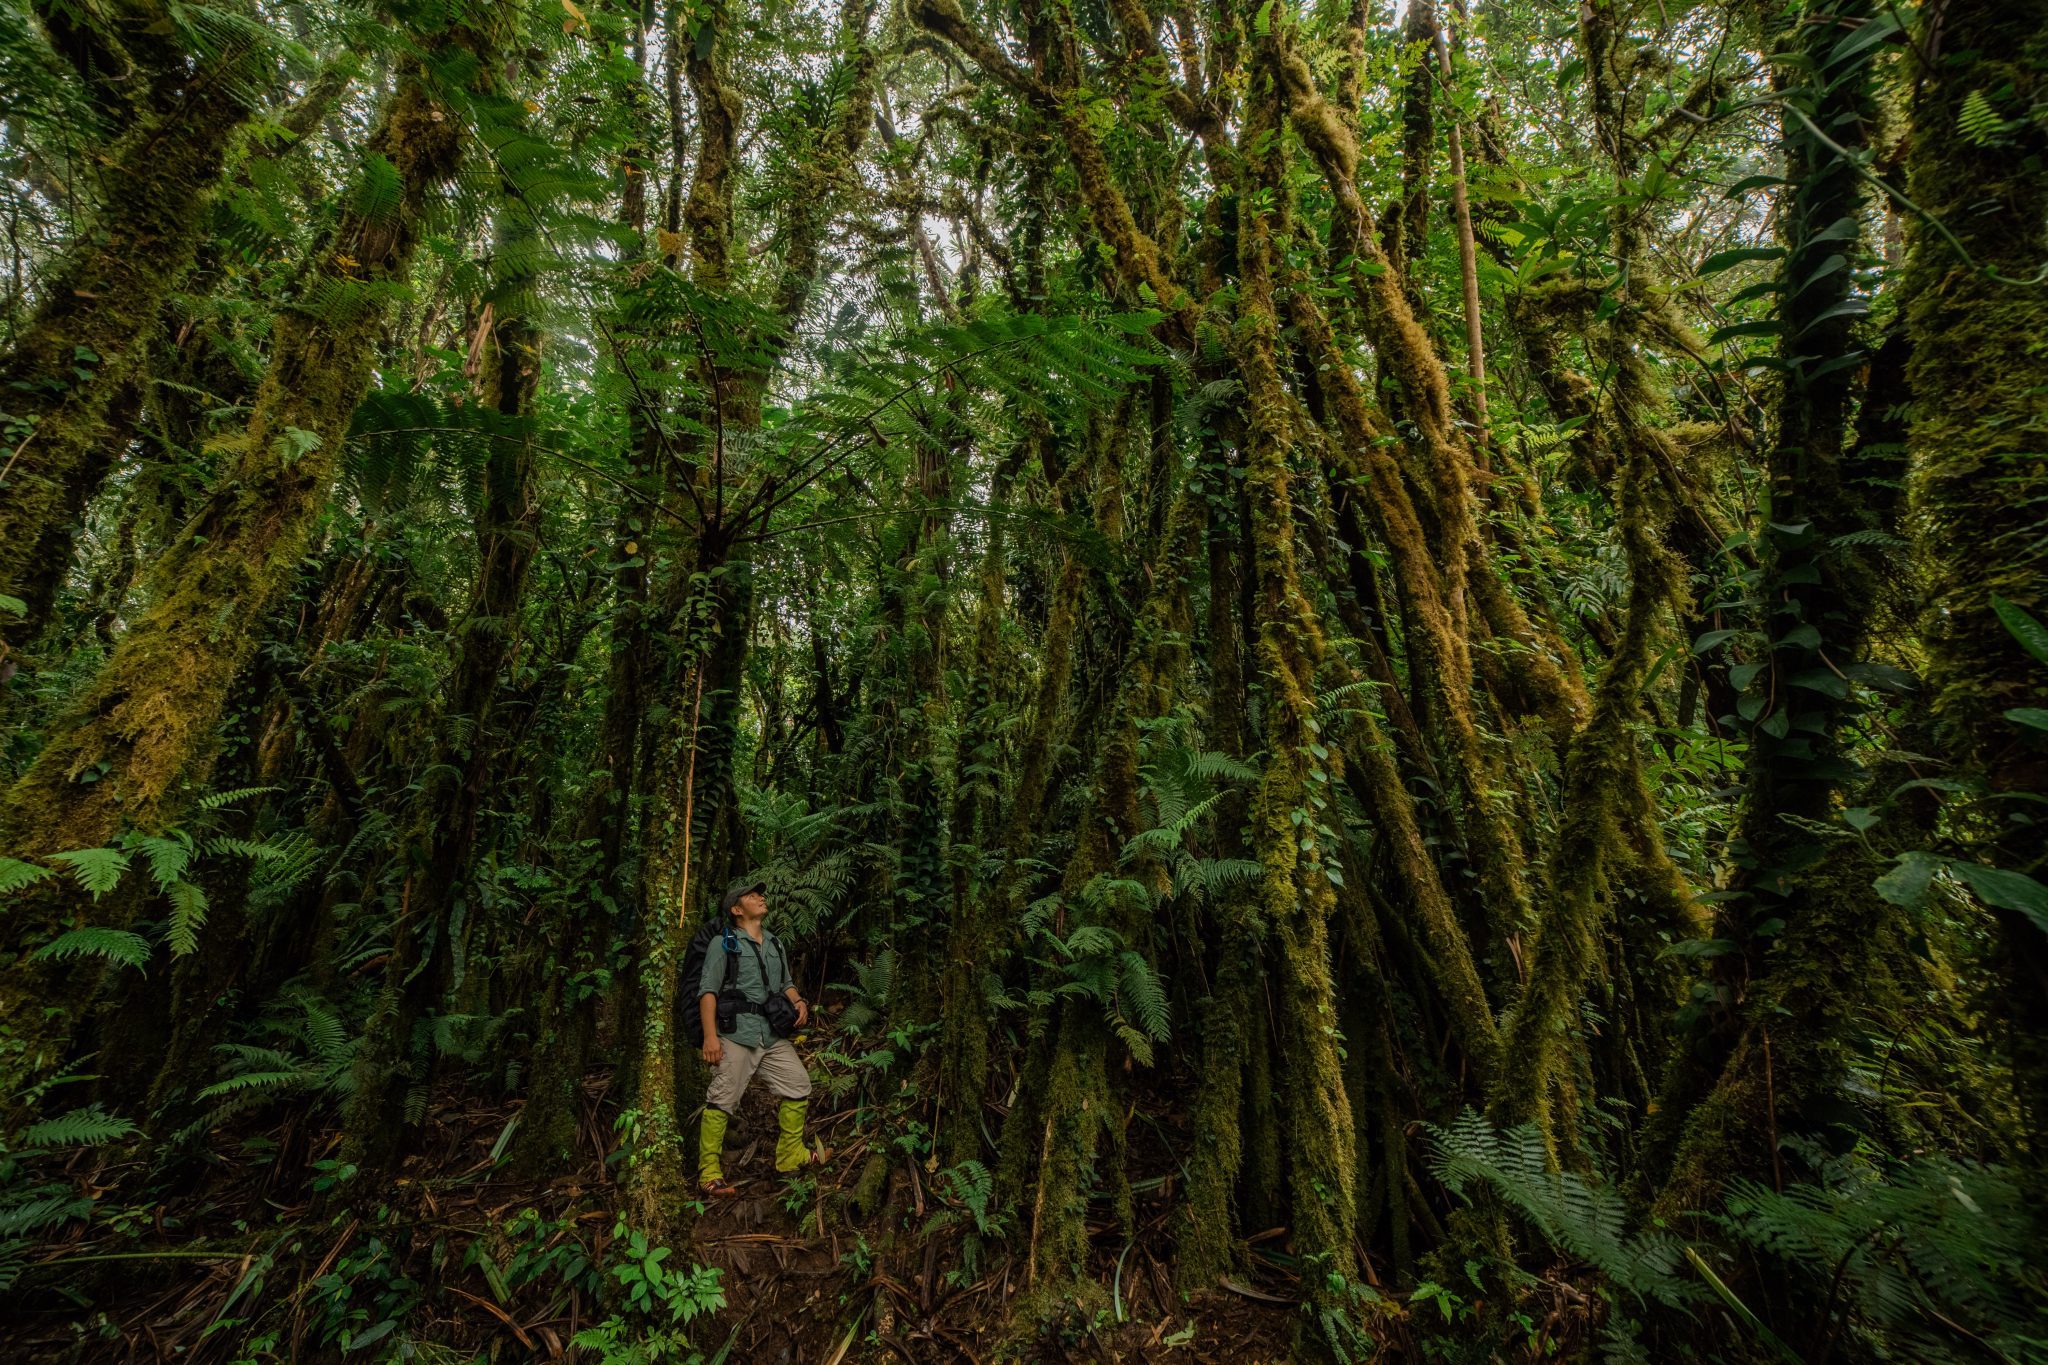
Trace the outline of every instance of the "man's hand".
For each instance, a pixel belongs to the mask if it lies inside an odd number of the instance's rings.
[[[804,1027],[808,1022],[809,1013],[807,1002],[800,997],[794,1000],[797,1016],[797,1027]]]
[[[707,1064],[716,1067],[722,1059],[722,1045],[718,1032],[716,1012],[716,997],[709,992],[699,995],[698,1006],[703,1040],[702,1055]]]

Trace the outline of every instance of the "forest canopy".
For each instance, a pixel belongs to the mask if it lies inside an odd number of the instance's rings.
[[[295,0],[0,0],[0,1326],[12,1360],[1183,1360],[2048,1361],[2048,0]],[[740,1103],[719,1178],[692,940],[754,882],[788,961],[811,1108]]]

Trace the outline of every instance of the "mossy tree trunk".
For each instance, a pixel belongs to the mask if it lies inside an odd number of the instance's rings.
[[[478,402],[497,416],[474,517],[477,558],[475,588],[461,625],[455,666],[445,685],[439,738],[413,800],[410,826],[398,852],[405,893],[380,995],[368,1024],[347,1113],[349,1159],[386,1166],[399,1155],[407,1126],[408,1097],[430,1085],[434,1067],[433,1045],[425,1028],[450,986],[460,938],[479,903],[471,883],[478,824],[503,751],[490,726],[502,676],[519,643],[515,630],[540,532],[541,509],[535,493],[530,409],[541,373],[543,337],[523,316],[531,307],[533,232],[524,207],[509,204],[502,212],[498,235],[499,281],[485,304],[494,316],[478,358]]]
[[[207,207],[235,141],[248,119],[246,59],[202,61],[196,65],[163,33],[136,34],[136,42],[158,49],[135,120],[106,155],[94,216],[44,283],[36,310],[0,360],[0,541],[0,595],[20,599],[26,610],[0,612],[0,667],[45,624],[72,560],[72,544],[89,501],[114,463],[108,410],[131,379],[167,300],[194,259],[208,225]]]
[[[1633,82],[1635,54],[1620,5],[1594,0],[1579,15],[1598,140],[1617,184],[1618,204],[1611,214],[1613,253],[1624,266],[1617,288],[1619,304],[1599,340],[1599,355],[1615,376],[1613,400],[1618,430],[1614,497],[1630,583],[1620,637],[1595,690],[1591,718],[1569,744],[1564,763],[1561,822],[1553,858],[1555,899],[1529,946],[1527,983],[1507,1032],[1505,1061],[1488,1106],[1501,1123],[1536,1122],[1553,1150],[1571,1157],[1580,1146],[1579,1109],[1591,1073],[1580,1010],[1596,984],[1605,929],[1624,894],[1646,901],[1652,915],[1679,932],[1690,928],[1689,895],[1658,839],[1637,840],[1637,829],[1655,829],[1655,804],[1644,777],[1636,730],[1643,720],[1642,693],[1666,612],[1682,597],[1682,579],[1662,533],[1668,514],[1659,497],[1656,462],[1670,451],[1647,362],[1640,353],[1642,317],[1651,305],[1628,266],[1643,255],[1646,222],[1623,189],[1640,165],[1641,150],[1630,127],[1640,95]]]
[[[1867,0],[1820,0],[1774,34],[1784,44],[1782,96],[1793,106],[1781,122],[1790,198],[1781,224],[1787,250],[1779,290],[1783,386],[1767,473],[1759,655],[1738,713],[1747,720],[1746,799],[1733,844],[1738,897],[1723,903],[1717,935],[1741,946],[1715,973],[1738,1003],[1720,1048],[1726,1059],[1713,1091],[1692,1108],[1660,1201],[1669,1210],[1710,1208],[1728,1180],[1783,1178],[1777,1139],[1823,1126],[1813,1107],[1838,1094],[1859,1009],[1873,1005],[1886,904],[1866,884],[1876,873],[1864,848],[1821,834],[1834,820],[1838,794],[1856,773],[1844,754],[1844,729],[1863,709],[1851,697],[1851,679],[1860,679],[1876,575],[1841,539],[1872,527],[1860,510],[1868,494],[1852,482],[1848,441],[1857,341],[1850,272],[1840,264],[1865,249],[1860,232],[1841,237],[1839,224],[1861,222],[1865,195],[1855,158],[1876,121],[1872,82],[1878,44],[1833,61],[1834,49],[1877,15]],[[1903,395],[1868,389],[1859,395],[1866,408],[1889,408]],[[1826,130],[1841,152],[1818,141],[1805,119]]]
[[[651,1238],[671,1246],[687,1231],[689,1178],[684,1164],[689,1146],[682,1126],[684,1079],[702,1080],[703,1065],[679,1045],[680,1009],[695,1006],[694,985],[676,978],[689,934],[714,911],[722,888],[712,843],[731,796],[730,787],[740,688],[754,601],[751,565],[726,561],[715,544],[703,550],[684,609],[670,631],[681,653],[676,692],[669,702],[672,720],[657,738],[642,839],[643,958],[638,964],[644,1011],[635,1077],[638,1091],[628,1101],[637,1114],[635,1145],[627,1182],[628,1217]]]
[[[2026,803],[2048,792],[2048,743],[2005,716],[2010,709],[2048,706],[2048,664],[2031,654],[1993,608],[1994,597],[2048,623],[2041,516],[2048,494],[2048,292],[2037,280],[2048,250],[2048,179],[2038,170],[2048,139],[2036,112],[2048,91],[2048,5],[2039,0],[1950,0],[1923,29],[1908,188],[1928,219],[1912,221],[1906,285],[1912,350],[1911,498],[1917,545],[1931,568],[1924,630],[1936,728],[1985,786],[1985,799],[1960,823],[1971,858],[2044,881],[2041,821]],[[2010,1022],[2004,1031],[2036,1168],[2048,1171],[2048,933],[2019,910],[1995,909],[2002,979],[1995,1006]],[[1989,134],[1966,125],[1964,112],[1973,101],[1999,121]]]
[[[950,1165],[983,1157],[983,1108],[986,1101],[989,1013],[986,995],[994,947],[987,893],[973,884],[970,859],[982,857],[998,834],[995,777],[1000,755],[995,731],[1006,699],[1008,675],[1002,650],[1008,597],[1005,576],[1009,544],[1001,514],[992,518],[978,579],[979,596],[973,623],[962,733],[957,743],[951,823],[950,920],[944,936],[946,965],[939,978],[940,1051],[938,1145]],[[1024,442],[996,469],[990,500],[999,509],[1006,501],[1028,447]]]
[[[1140,832],[1140,727],[1170,710],[1186,659],[1190,574],[1198,524],[1195,502],[1183,492],[1174,498],[1150,591],[1146,593],[1133,629],[1108,662],[1113,695],[1092,738],[1097,758],[1073,853],[1063,871],[1052,929],[1056,936],[1079,944],[1083,926],[1109,931],[1109,954],[1137,953],[1150,969],[1153,912],[1168,884],[1156,856],[1129,856],[1128,842]],[[1113,1060],[1125,1054],[1146,1062],[1125,1031],[1111,1029],[1110,1012],[1137,1011],[1121,984],[1110,1000],[1063,994],[1053,1010],[1046,1086],[1036,1104],[1013,1109],[1011,1120],[1037,1148],[1036,1179],[1030,1183],[1026,1279],[1034,1302],[1022,1311],[1033,1326],[1061,1321],[1098,1301],[1101,1287],[1087,1275],[1089,1202],[1097,1189],[1107,1186],[1120,1220],[1130,1229],[1132,1216]],[[1107,437],[1098,443],[1095,502],[1098,527],[1114,544],[1133,534],[1123,523],[1124,492],[1120,469],[1129,442],[1131,405],[1126,401],[1107,424]],[[1061,984],[1056,973],[1042,983],[1049,990]]]
[[[1428,335],[1417,322],[1399,273],[1381,250],[1358,187],[1359,155],[1355,137],[1333,106],[1323,98],[1304,59],[1285,49],[1278,63],[1290,121],[1316,165],[1356,246],[1351,281],[1366,335],[1401,396],[1401,413],[1416,436],[1411,443],[1423,476],[1414,482],[1414,533],[1407,529],[1408,518],[1385,504],[1379,478],[1369,486],[1413,622],[1411,663],[1427,681],[1419,693],[1443,742],[1447,770],[1458,782],[1463,832],[1480,877],[1480,895],[1492,942],[1485,944],[1495,980],[1503,985],[1511,978],[1510,946],[1533,920],[1525,867],[1528,857],[1497,796],[1496,766],[1485,752],[1474,713],[1471,610],[1472,578],[1494,572],[1474,516],[1470,452],[1455,429],[1448,380]],[[1539,669],[1561,720],[1568,723],[1581,704],[1553,663]],[[1484,596],[1506,620],[1520,610],[1489,591]],[[1424,527],[1434,528],[1434,541],[1420,539]],[[1369,459],[1370,446],[1359,446],[1355,457]]]
[[[1244,1161],[1244,1061],[1254,1009],[1262,1009],[1261,943],[1255,898],[1233,891],[1210,912],[1216,935],[1216,965],[1209,1003],[1198,1021],[1200,1066],[1193,1104],[1193,1146],[1187,1158],[1187,1188],[1178,1217],[1176,1274],[1183,1292],[1205,1291],[1238,1262],[1237,1185]],[[1240,536],[1231,481],[1226,475],[1191,489],[1188,496],[1204,500],[1208,575],[1208,744],[1231,758],[1246,758],[1244,651],[1239,629]],[[1222,802],[1217,821],[1217,854],[1225,859],[1243,858],[1247,803],[1235,790]],[[1221,449],[1209,453],[1221,476]]]
[[[229,470],[210,499],[162,557],[151,576],[152,604],[131,627],[29,768],[0,803],[0,845],[30,857],[109,844],[125,826],[156,832],[172,824],[205,777],[215,733],[229,690],[256,646],[256,626],[297,563],[338,468],[350,416],[369,386],[389,291],[405,281],[431,196],[453,176],[461,161],[462,125],[438,97],[424,68],[406,69],[365,151],[379,177],[395,177],[396,202],[362,197],[348,210],[314,268],[304,299],[277,319],[271,362]],[[59,1057],[70,1001],[25,954],[72,921],[127,920],[133,904],[123,896],[88,905],[54,887],[25,899],[9,925],[0,1018],[26,1045],[6,1063],[3,1090],[10,1094]],[[500,35],[486,29],[452,28],[428,37],[430,50],[474,52],[471,79],[488,81]],[[485,10],[479,22],[498,23],[496,11]]]
[[[580,883],[561,897],[544,928],[547,971],[535,1017],[527,1101],[508,1157],[512,1168],[530,1176],[545,1177],[571,1158],[578,1134],[581,1092],[605,992],[601,986],[614,927],[636,922],[639,899],[635,861],[627,856],[639,775],[637,758],[651,650],[648,610],[649,562],[654,556],[648,511],[661,446],[641,403],[628,405],[626,447],[630,487],[639,497],[623,499],[616,514],[610,551],[612,589],[607,628],[607,685],[593,753],[594,764],[575,823],[575,871]],[[620,222],[643,244],[648,224],[648,146],[635,142],[623,154]],[[636,64],[645,72],[648,33],[644,12],[633,39]],[[642,84],[635,81],[625,93],[633,121],[644,121]],[[619,1037],[624,1042],[640,1019],[620,1008]],[[631,1090],[630,1066],[618,1072]]]
[[[1328,649],[1320,623],[1298,575],[1289,456],[1295,417],[1278,366],[1279,319],[1274,300],[1275,265],[1290,206],[1282,186],[1284,62],[1276,20],[1250,68],[1238,217],[1238,364],[1245,387],[1249,434],[1245,479],[1250,515],[1257,671],[1266,762],[1250,811],[1252,853],[1261,866],[1259,910],[1271,942],[1278,1029],[1274,1042],[1286,1135],[1293,1239],[1302,1261],[1302,1293],[1316,1320],[1300,1344],[1309,1354],[1338,1353],[1353,1309],[1356,1146],[1340,1057],[1329,931],[1336,901],[1331,873],[1340,850],[1335,784],[1342,774],[1341,760],[1323,736],[1316,705],[1317,668]]]

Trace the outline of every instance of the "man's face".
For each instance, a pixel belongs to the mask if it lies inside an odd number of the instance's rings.
[[[764,895],[757,891],[750,891],[737,902],[735,908],[743,918],[754,919],[765,917],[767,906]]]

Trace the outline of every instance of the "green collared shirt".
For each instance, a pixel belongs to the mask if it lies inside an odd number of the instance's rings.
[[[732,936],[738,947],[734,987],[749,1001],[760,1005],[772,995],[785,993],[793,983],[784,951],[775,935],[764,927],[758,944],[742,929],[734,928]],[[764,1016],[751,1012],[738,1013],[730,1032],[721,1031],[721,1037],[743,1046],[760,1049],[769,1047],[775,1040]],[[721,934],[706,951],[697,999],[706,994],[716,996],[723,990],[728,959],[725,936]]]

